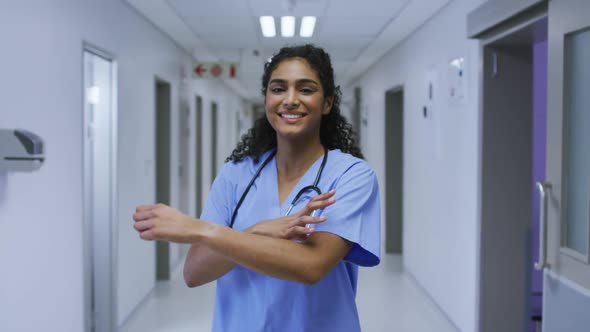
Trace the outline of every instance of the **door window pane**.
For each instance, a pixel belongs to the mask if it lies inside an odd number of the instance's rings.
[[[566,166],[565,181],[566,202],[565,207],[565,220],[566,226],[563,233],[563,245],[586,256],[588,249],[590,214],[590,150],[589,146],[590,138],[590,93],[588,89],[590,85],[590,28],[566,36],[565,43],[565,67],[564,78],[565,88],[564,92],[567,129],[565,133],[566,144],[565,149]]]

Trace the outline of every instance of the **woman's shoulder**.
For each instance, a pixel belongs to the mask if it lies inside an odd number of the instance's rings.
[[[362,159],[337,149],[329,151],[329,157],[333,157],[333,165],[338,165],[340,169],[341,167],[347,170],[351,168],[366,170],[372,172],[373,170],[369,163]]]
[[[236,175],[249,174],[254,174],[260,166],[270,155],[274,151],[270,150],[257,156],[246,156],[239,160],[231,160],[225,163],[224,170],[229,173]]]

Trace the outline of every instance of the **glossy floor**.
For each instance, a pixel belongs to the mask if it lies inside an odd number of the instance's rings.
[[[386,255],[377,268],[360,268],[357,301],[363,332],[456,332],[457,330],[447,318],[409,275],[403,271],[402,256]],[[181,268],[174,273],[171,281],[159,282],[153,292],[125,323],[121,331],[128,332],[205,332],[210,331],[215,283],[188,290],[182,279]]]

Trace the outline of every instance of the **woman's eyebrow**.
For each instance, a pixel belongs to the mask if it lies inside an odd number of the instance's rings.
[[[269,85],[274,83],[281,84],[285,84],[287,81],[283,79],[272,79],[269,83]]]
[[[319,83],[312,79],[309,79],[305,78],[303,79],[298,79],[296,80],[296,84],[305,84],[312,83],[316,85],[319,85]],[[277,78],[270,80],[269,84],[277,83],[278,84],[286,84],[288,80]]]
[[[317,85],[318,85],[318,82],[314,81],[316,80],[308,79],[300,79],[295,82],[298,84],[306,84],[311,83]]]

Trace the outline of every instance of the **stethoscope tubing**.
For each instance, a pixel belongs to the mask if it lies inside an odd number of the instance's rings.
[[[292,201],[287,211],[284,216],[289,215],[295,205],[301,196],[306,192],[310,190],[315,191],[319,196],[323,192],[319,189],[318,184],[322,174],[324,168],[327,161],[328,153],[328,149],[324,147],[325,152],[319,169],[314,182],[313,185],[304,187],[300,190]],[[250,189],[254,182],[261,172],[264,167],[272,160],[276,154],[276,149],[269,156],[262,164],[253,177],[249,183],[237,204],[232,216],[229,228],[233,228],[238,211]],[[315,218],[317,210],[314,210],[310,215]],[[310,224],[306,224],[306,229],[313,226]]]

